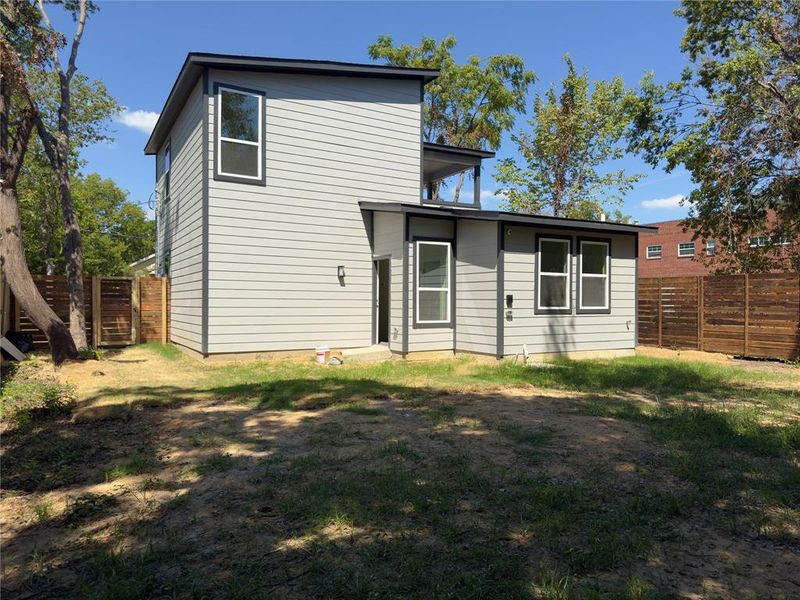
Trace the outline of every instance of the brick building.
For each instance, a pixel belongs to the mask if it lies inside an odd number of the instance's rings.
[[[705,266],[702,259],[710,253],[716,252],[716,243],[712,240],[692,240],[694,232],[690,230],[684,231],[681,220],[674,220],[649,224],[659,228],[658,234],[643,234],[639,235],[638,262],[638,277],[668,277],[705,275],[713,272],[713,267]]]
[[[681,219],[648,224],[659,229],[657,234],[640,234],[638,245],[638,277],[664,277],[695,276],[711,274],[716,270],[714,257],[718,257],[722,250],[715,240],[699,238],[693,241],[694,231],[684,229]],[[750,235],[743,241],[752,252],[777,252],[773,256],[782,261],[783,268],[774,269],[779,272],[792,270],[789,254],[796,256],[800,250],[800,241],[774,235]],[[769,210],[767,221],[770,227],[774,227],[775,213]]]

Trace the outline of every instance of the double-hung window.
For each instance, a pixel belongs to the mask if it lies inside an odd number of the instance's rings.
[[[232,178],[239,181],[264,184],[264,151],[263,94],[219,85],[216,92],[217,113],[216,136],[216,176],[224,178]]]
[[[687,242],[685,243],[679,243],[678,248],[678,257],[693,257],[695,254],[695,242]]]
[[[716,252],[716,241],[714,240],[707,240],[706,243],[706,254],[709,256],[715,256]]]
[[[416,305],[415,324],[426,326],[449,326],[451,322],[451,246],[449,242],[429,241],[416,241]]]
[[[539,237],[538,242],[538,258],[536,311],[553,312],[567,311],[571,310],[570,297],[570,274],[571,268],[570,261],[570,240],[557,238]]]
[[[648,245],[646,251],[646,259],[661,259],[662,255],[662,245]]]
[[[579,243],[580,254],[578,287],[578,311],[606,311],[610,309],[610,280],[609,276],[610,268],[610,244],[606,241],[582,240]]]

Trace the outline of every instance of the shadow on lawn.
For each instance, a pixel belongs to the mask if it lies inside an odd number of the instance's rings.
[[[538,460],[551,442],[529,423],[514,423],[514,437],[498,433],[507,423],[483,419],[465,428],[454,424],[459,412],[474,402],[492,402],[497,414],[522,399],[474,394],[447,396],[439,390],[386,383],[366,378],[289,378],[199,389],[146,386],[103,391],[102,397],[129,397],[128,409],[111,419],[82,424],[57,421],[45,424],[36,436],[8,436],[4,441],[4,485],[7,493],[55,490],[79,495],[90,484],[103,482],[116,466],[121,474],[145,476],[112,492],[116,501],[86,498],[80,515],[46,519],[5,541],[6,568],[27,562],[34,551],[59,569],[25,567],[28,579],[5,578],[4,598],[39,596],[106,598],[177,597],[257,598],[270,595],[302,597],[447,597],[470,598],[595,597],[608,592],[650,598],[648,588],[672,595],[671,575],[643,564],[648,551],[675,540],[679,527],[720,498],[733,501],[744,494],[770,494],[770,506],[796,501],[798,439],[771,427],[694,408],[652,410],[632,400],[593,397],[568,399],[539,396],[529,401],[592,415],[632,420],[649,428],[671,449],[667,459],[678,474],[695,483],[674,489],[659,484],[661,466],[645,460],[637,477],[624,478],[610,465],[600,466],[587,451],[586,470],[569,479],[550,478]],[[73,551],[75,527],[107,531]],[[737,512],[737,518],[767,518],[765,505]],[[539,372],[558,381],[560,368]],[[605,385],[584,374],[587,387]],[[781,591],[800,594],[800,586]]]

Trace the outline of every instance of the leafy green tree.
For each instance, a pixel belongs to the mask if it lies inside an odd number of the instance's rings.
[[[720,271],[737,272],[761,271],[790,265],[800,269],[800,243],[753,251],[746,240],[751,235],[767,235],[770,239],[797,238],[800,231],[800,4],[795,0],[753,0],[746,2],[685,2],[677,12],[688,24],[680,47],[689,61],[679,81],[658,85],[651,74],[644,78],[635,111],[636,127],[629,146],[653,165],[665,164],[667,171],[683,165],[690,173],[697,186],[689,195],[690,214],[685,226],[696,231],[696,238],[715,239],[720,250],[714,262]]]
[[[129,201],[126,192],[109,179],[103,179],[97,174],[82,175],[74,174],[71,179],[72,191],[85,249],[84,258],[84,271],[86,275],[127,275],[129,264],[153,252],[155,244],[155,224],[138,205]],[[26,256],[30,270],[35,273],[59,274],[64,272],[63,246],[60,234],[61,222],[57,185],[48,164],[26,166],[28,176],[20,187],[21,215]]]
[[[423,136],[426,141],[485,150],[499,148],[502,134],[513,127],[516,115],[524,112],[528,87],[535,79],[534,73],[526,69],[522,58],[512,54],[490,56],[484,60],[477,56],[470,56],[464,64],[458,64],[451,53],[457,42],[454,36],[447,36],[438,43],[434,38],[424,37],[419,45],[395,45],[392,36],[382,35],[368,49],[371,58],[396,66],[439,69],[441,73],[437,79],[427,85],[423,110]],[[454,202],[458,202],[464,179],[463,172],[459,177],[454,193]]]
[[[617,220],[625,220],[619,210],[625,194],[642,175],[628,174],[622,169],[608,170],[603,168],[608,162],[621,158],[625,154],[624,138],[629,125],[628,106],[633,96],[620,77],[591,84],[587,72],[579,73],[570,57],[566,56],[567,73],[559,90],[552,86],[533,100],[533,116],[529,119],[530,131],[511,135],[522,158],[522,165],[511,157],[499,162],[494,176],[507,209],[514,211],[577,218],[599,218],[601,213],[613,213]]]

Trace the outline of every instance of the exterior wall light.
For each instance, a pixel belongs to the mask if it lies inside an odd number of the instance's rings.
[[[345,277],[345,268],[342,264],[337,267],[337,275],[340,279]]]

